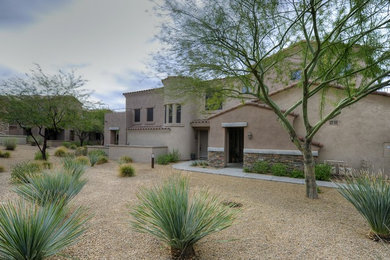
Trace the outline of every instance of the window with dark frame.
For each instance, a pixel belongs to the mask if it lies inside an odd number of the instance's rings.
[[[171,104],[169,105],[168,106],[168,123],[172,123],[173,119],[173,105]]]
[[[176,123],[181,123],[181,106],[182,105],[178,104],[176,106]]]
[[[301,79],[301,71],[299,70],[295,70],[297,71],[293,71],[291,74],[291,80],[297,80]]]
[[[152,108],[147,108],[147,120],[148,122],[152,122],[154,120],[154,116],[153,113],[154,109]]]
[[[140,115],[141,109],[134,109],[134,122],[140,122]]]
[[[164,111],[164,123],[167,123],[167,105],[165,105],[164,108],[165,108]]]

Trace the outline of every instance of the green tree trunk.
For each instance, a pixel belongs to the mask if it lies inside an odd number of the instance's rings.
[[[318,199],[317,187],[315,177],[315,163],[314,158],[312,154],[311,147],[311,142],[306,142],[305,141],[303,154],[304,158],[304,171],[305,175],[306,191],[306,196],[311,199]]]

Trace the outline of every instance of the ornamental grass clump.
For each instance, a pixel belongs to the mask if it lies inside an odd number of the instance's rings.
[[[90,163],[92,167],[103,157],[105,157],[107,156],[105,152],[102,150],[93,150],[89,152],[88,151],[88,156]]]
[[[57,148],[54,153],[54,156],[59,157],[64,157],[68,155],[69,153],[67,148],[63,146],[61,146]]]
[[[135,170],[133,166],[129,163],[125,164],[120,165],[119,170],[119,175],[122,177],[131,177],[135,176]]]
[[[0,166],[0,173],[5,172],[5,167],[1,165]]]
[[[34,156],[34,160],[43,160],[43,157],[41,151],[37,151]],[[46,157],[46,160],[49,160],[49,156],[48,152],[45,153]]]
[[[371,228],[370,237],[375,240],[382,239],[390,240],[390,184],[389,179],[380,174],[370,174],[367,172],[362,172],[361,174],[349,177],[346,178],[346,184],[338,184],[338,190],[342,196],[348,200],[367,221]]]
[[[13,138],[9,139],[5,139],[3,142],[3,144],[6,150],[15,150],[17,145],[17,140]]]
[[[36,163],[28,162],[21,162],[15,165],[11,170],[11,183],[16,184],[29,183],[29,178],[36,176],[41,174],[42,169],[40,165]]]
[[[29,182],[22,185],[16,187],[14,190],[18,195],[25,199],[37,204],[41,206],[45,206],[52,203],[56,203],[61,200],[65,206],[72,198],[73,198],[79,193],[86,183],[88,181],[79,177],[81,176],[67,174],[63,172],[55,172],[53,173],[45,173],[40,176],[29,178]]]
[[[90,162],[89,163],[89,158],[86,156],[77,156],[75,159],[75,161],[86,166],[88,166]]]
[[[133,161],[133,159],[131,157],[127,156],[122,156],[119,161],[119,164],[132,163]]]
[[[11,157],[11,153],[9,152],[1,152],[0,150],[0,158],[10,158]]]
[[[45,208],[25,202],[20,201],[18,202],[9,202],[0,206],[0,259],[43,259],[56,254],[65,248],[75,243],[80,236],[86,229],[86,222],[89,220],[84,209],[78,208],[71,212],[62,206],[61,202],[49,204]]]
[[[72,157],[65,157],[63,160],[63,168],[65,172],[73,176],[76,176],[81,177],[81,175],[83,175],[86,169],[86,164],[83,162],[76,159]]]
[[[149,233],[153,235],[170,246],[173,259],[187,259],[194,256],[194,252],[193,245],[202,238],[210,234],[224,229],[232,225],[237,212],[230,208],[223,205],[217,197],[212,195],[206,190],[190,195],[188,178],[179,176],[172,176],[161,185],[150,188],[143,188],[137,195],[139,202],[130,214],[133,216],[132,225],[136,231],[144,233]]]

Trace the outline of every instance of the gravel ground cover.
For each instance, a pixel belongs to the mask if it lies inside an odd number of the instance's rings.
[[[92,216],[88,229],[79,242],[51,259],[169,259],[169,249],[149,235],[136,233],[131,230],[129,210],[137,202],[136,193],[141,186],[150,186],[158,183],[174,172],[190,176],[190,182],[194,191],[207,187],[214,193],[219,194],[223,200],[242,203],[241,212],[237,221],[232,227],[205,238],[194,246],[199,259],[390,259],[390,245],[371,241],[366,236],[370,228],[351,205],[339,195],[335,189],[323,188],[319,200],[305,199],[304,185],[299,185],[264,181],[198,173],[174,171],[170,166],[158,166],[151,170],[149,165],[134,163],[137,176],[129,178],[118,178],[118,163],[111,161],[106,164],[96,166],[87,170],[86,175],[88,182],[80,194],[72,201],[72,205],[82,205],[88,208]],[[16,198],[9,183],[9,168],[19,160],[32,159],[37,148],[26,146],[18,146],[10,159],[0,159],[0,165],[6,166],[7,172],[0,173],[0,202]],[[50,157],[57,167],[59,163],[58,158]]]

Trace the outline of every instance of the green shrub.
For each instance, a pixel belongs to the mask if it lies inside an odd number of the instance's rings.
[[[327,164],[319,164],[315,165],[315,175],[317,180],[329,181],[331,177],[331,166]]]
[[[62,142],[62,146],[69,149],[71,145],[71,143],[69,142]]]
[[[163,154],[158,156],[157,156],[156,160],[157,164],[164,165],[166,165],[170,163],[170,156],[167,154]]]
[[[178,162],[180,158],[180,154],[179,154],[178,150],[173,149],[173,151],[172,152],[168,154],[169,160],[169,162]]]
[[[54,155],[54,156],[59,157],[64,157],[68,155],[68,151],[66,147],[62,146],[60,147],[59,147],[55,150]]]
[[[75,150],[79,147],[75,144],[70,144],[70,147],[69,148],[73,150]]]
[[[10,152],[6,152],[2,153],[0,150],[0,158],[10,158],[11,154]]]
[[[42,170],[42,169],[38,163],[26,162],[21,162],[12,167],[11,172],[11,182],[15,184],[28,183],[30,178],[34,176],[39,175]]]
[[[236,216],[236,212],[229,207],[224,206],[218,198],[209,194],[206,190],[190,195],[188,178],[177,176],[173,176],[160,185],[150,188],[143,188],[137,195],[139,202],[131,212],[133,217],[132,224],[133,228],[138,232],[149,233],[161,240],[170,246],[172,255],[174,259],[181,257],[184,259],[189,258],[194,254],[193,245],[202,238],[210,234],[224,229],[231,226]]]
[[[35,165],[41,169],[52,169],[53,165],[53,163],[48,161],[40,160],[35,160],[37,161],[30,162],[30,164]]]
[[[120,165],[119,170],[119,175],[122,177],[131,177],[135,175],[135,170],[131,164],[129,163],[125,164]]]
[[[21,201],[19,202],[9,202],[0,206],[0,259],[43,259],[56,254],[68,246],[76,242],[78,238],[86,229],[86,223],[88,218],[84,210],[77,208],[71,212],[60,204],[51,204],[46,207],[40,207]]]
[[[98,154],[94,153],[88,153],[88,156],[90,164],[92,167],[96,164],[100,157]]]
[[[6,150],[15,150],[17,144],[17,140],[13,138],[9,139],[5,139],[3,142],[3,144]]]
[[[56,172],[54,173],[45,173],[40,176],[37,176],[28,178],[29,183],[25,183],[16,187],[15,190],[16,193],[23,198],[37,204],[41,206],[46,206],[51,203],[56,203],[62,201],[65,206],[73,197],[74,197],[79,193],[86,183],[88,181],[79,177],[82,175],[76,175],[66,174],[63,172]]]
[[[105,156],[100,156],[97,162],[95,163],[98,165],[100,165],[108,162],[108,158]]]
[[[128,163],[132,163],[133,161],[131,157],[127,156],[122,156],[119,161],[120,164]]]
[[[270,166],[269,168],[269,163],[265,161],[257,161],[253,164],[252,169],[252,171],[256,173],[265,174],[269,172]]]
[[[5,172],[5,167],[1,165],[0,166],[0,173],[3,172]]]
[[[303,171],[301,170],[294,169],[290,174],[290,177],[295,178],[304,178],[305,176]]]
[[[82,173],[83,175],[86,169],[86,164],[83,162],[72,157],[65,157],[63,160],[63,168],[65,172],[73,176],[76,176],[81,177]],[[88,157],[87,159],[87,164],[88,162]]]
[[[87,156],[79,156],[75,158],[75,162],[76,161],[81,164],[84,165],[88,166],[90,164],[89,159]]]
[[[248,167],[244,167],[243,170],[244,172],[248,173],[252,172],[250,168]]]
[[[276,176],[288,176],[287,168],[284,164],[280,163],[275,163],[277,164],[272,165],[271,169],[271,173]]]
[[[89,154],[95,154],[99,156],[107,156],[106,152],[102,150],[92,150],[87,153]]]
[[[34,160],[43,160],[43,157],[41,151],[37,151],[34,156]],[[48,152],[45,152],[46,156],[46,160],[50,159],[49,158],[49,156]]]
[[[384,238],[388,239],[390,236],[390,184],[389,180],[380,175],[370,174],[363,172],[363,174],[359,176],[346,177],[346,184],[338,184],[338,190],[344,198],[348,200],[367,221],[371,228],[372,234],[375,237]]]
[[[73,141],[72,140],[71,145],[75,145],[77,147],[81,147],[80,142],[78,141]],[[84,143],[85,145],[85,142]]]
[[[195,161],[191,163],[191,166],[199,167],[203,167],[204,168],[208,166],[208,162],[207,161],[199,160],[200,161]]]
[[[85,147],[78,147],[75,151],[75,156],[86,156],[87,154],[87,148]]]
[[[33,136],[28,136],[27,139],[27,143],[28,143],[32,146],[36,146],[36,144],[33,138],[31,137]],[[39,145],[42,145],[43,143],[43,138],[39,136],[37,136],[34,138],[38,141]]]

